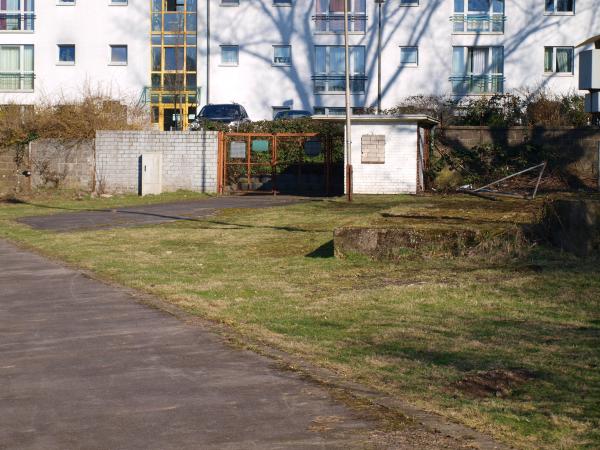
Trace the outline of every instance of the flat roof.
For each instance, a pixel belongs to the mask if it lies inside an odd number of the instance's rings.
[[[577,45],[576,47],[582,47],[591,44],[595,44],[596,48],[600,48],[599,46],[600,44],[600,35],[599,35],[592,37]]]
[[[380,122],[403,123],[414,123],[430,125],[438,125],[439,121],[429,115],[423,114],[416,114],[386,115],[378,115],[375,114],[371,115],[351,115],[351,122]],[[332,121],[337,121],[342,122],[346,120],[344,115],[314,115],[311,117],[315,120]]]

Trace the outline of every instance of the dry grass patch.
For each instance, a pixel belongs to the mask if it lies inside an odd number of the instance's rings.
[[[541,247],[533,247],[521,258],[475,258],[411,257],[399,263],[375,262],[356,255],[343,260],[332,258],[332,229],[344,225],[368,225],[383,220],[381,211],[413,211],[434,207],[445,211],[444,202],[457,203],[462,209],[477,208],[483,200],[472,198],[358,197],[354,204],[330,200],[259,210],[227,211],[211,218],[138,228],[57,234],[32,230],[11,220],[19,216],[37,213],[43,209],[30,205],[0,205],[0,234],[92,270],[112,280],[157,295],[197,315],[228,324],[240,332],[338,371],[343,375],[489,433],[520,448],[592,448],[600,446],[600,270],[596,261],[579,260]],[[456,387],[508,371],[536,375],[520,382],[507,381],[501,396],[475,396]],[[523,220],[519,214],[510,219],[494,209],[489,214],[496,220]]]

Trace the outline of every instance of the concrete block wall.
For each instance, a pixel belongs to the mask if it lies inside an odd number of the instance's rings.
[[[94,139],[83,140],[61,141],[50,139],[40,139],[30,143],[29,152],[32,188],[53,187],[89,191],[93,190],[94,182]]]
[[[26,148],[14,146],[9,147],[0,147],[0,198],[14,195],[15,193],[28,192],[30,188],[30,179],[22,175],[22,172],[28,168],[28,164]]]
[[[140,158],[143,153],[162,152],[162,187],[165,192],[182,189],[210,193],[217,193],[218,139],[218,132],[189,132],[133,131],[98,131],[96,135],[96,178],[97,188],[106,192],[139,192],[140,168]]]
[[[404,193],[415,194],[417,190],[417,123],[393,123],[372,121],[368,123],[353,123],[352,133],[353,192],[357,194],[400,194]],[[363,136],[370,135],[385,136],[385,151],[384,164],[362,163],[362,148]]]

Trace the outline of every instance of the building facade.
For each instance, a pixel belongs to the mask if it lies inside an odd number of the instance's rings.
[[[73,99],[89,88],[100,89],[114,97],[133,99],[149,106],[153,122],[160,129],[184,128],[203,104],[236,102],[243,105],[253,120],[271,118],[278,110],[303,109],[319,114],[343,114],[345,83],[343,36],[343,0],[0,0],[0,103],[33,104],[44,100]],[[578,52],[577,44],[600,33],[599,0],[348,0],[350,15],[350,85],[352,106],[358,110],[378,105],[378,55],[381,55],[381,107],[391,108],[410,95],[433,95],[478,96],[500,92],[523,93],[544,88],[554,92],[577,91]]]

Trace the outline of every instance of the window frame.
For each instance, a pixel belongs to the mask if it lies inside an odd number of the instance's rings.
[[[323,79],[327,82],[334,78],[340,79],[343,76],[345,81],[345,65],[341,71],[331,72],[331,53],[333,49],[343,49],[344,45],[315,45],[313,49],[313,58],[315,70],[313,76],[313,80]],[[365,81],[362,90],[355,91],[351,90],[352,94],[366,94],[366,46],[362,45],[351,45],[349,49],[350,51],[350,79],[351,85],[353,80],[359,78]],[[318,95],[327,94],[344,94],[346,90],[325,89],[327,90],[317,90],[317,85],[315,81],[313,88],[314,93]],[[317,72],[317,69],[320,65],[317,60],[317,56],[321,48],[325,48],[325,60],[324,62],[325,72]],[[362,52],[362,72],[357,71],[355,65],[355,58],[353,52],[355,49]]]
[[[343,34],[344,23],[344,16],[343,12],[336,11],[332,12],[330,7],[332,0],[327,0],[327,10],[320,12],[316,10],[319,1],[315,1],[315,14],[313,18],[315,25],[315,34],[331,34],[336,35]],[[350,9],[348,10],[349,20],[349,34],[362,35],[366,34],[368,15],[367,17],[368,0],[364,0],[364,11],[356,11],[355,8],[358,5],[353,1],[350,2]],[[332,29],[332,23],[341,21],[341,29]],[[356,24],[362,22],[362,30],[356,30]],[[319,29],[323,27],[323,23],[325,29]]]
[[[452,94],[456,96],[464,96],[491,95],[505,92],[505,51],[504,46],[500,45],[480,46],[452,46],[452,64],[450,80],[452,84]],[[479,84],[484,77],[485,79],[485,86],[501,86],[498,90],[491,89],[479,92],[466,89],[465,92],[456,92],[454,83],[458,81],[459,83],[464,82]],[[473,71],[473,51],[484,49],[487,51],[486,59],[487,63],[486,72],[481,73]],[[462,53],[460,60],[463,70],[455,73],[456,55]],[[501,71],[492,71],[495,65],[494,61],[495,53],[501,55],[498,61]]]
[[[76,45],[74,44],[57,44],[57,51],[58,49],[57,60],[56,65],[63,66],[73,66],[75,65],[77,60],[77,56]],[[60,57],[61,48],[64,47],[72,47],[73,49],[73,61],[61,61]]]
[[[273,48],[272,61],[272,66],[279,67],[290,67],[292,64],[292,46],[288,44],[275,44],[271,47]],[[289,50],[289,62],[283,63],[285,62],[276,62],[275,59],[276,57],[275,52],[277,48],[288,48]]]
[[[574,46],[544,46],[544,68],[543,72],[545,76],[568,77],[573,77],[575,74],[575,61],[576,55]],[[566,72],[560,72],[557,70],[558,64],[558,54],[557,50],[563,49],[570,50],[571,56],[571,60],[570,71]],[[552,49],[552,67],[550,71],[546,71],[546,53],[548,49]]]
[[[572,0],[572,11],[557,11],[557,5],[560,0],[544,0],[544,15],[553,15],[560,16],[562,15],[567,16],[571,16],[576,14],[576,0]],[[552,12],[547,9],[549,1],[550,2],[552,2],[553,8]]]
[[[240,51],[239,45],[235,44],[223,44],[219,46],[220,50],[220,61],[219,65],[223,67],[238,67],[240,63]],[[223,50],[226,48],[235,48],[236,50],[236,62],[234,63],[229,63],[223,62]]]
[[[129,57],[129,49],[127,44],[109,44],[109,65],[112,66],[126,66],[128,65]],[[124,62],[116,61],[113,60],[113,49],[117,48],[121,47],[119,48],[125,48],[125,55],[126,57]]]
[[[411,68],[415,68],[419,67],[419,47],[415,45],[404,45],[399,47],[400,51],[400,61],[399,66],[402,67]],[[414,63],[407,63],[402,61],[402,51],[406,49],[415,49],[416,51],[416,62]]]
[[[8,29],[0,30],[0,34],[15,33],[25,33],[27,34],[35,32],[35,2],[33,2],[33,6],[32,10],[27,10],[27,0],[21,0],[20,5],[18,10],[11,10],[7,9],[3,11],[0,9],[0,14],[11,15],[15,15],[18,17],[19,27],[18,29]],[[8,23],[10,17],[5,17],[4,20]],[[27,28],[28,24],[30,25],[30,28]]]
[[[6,47],[19,49],[19,71],[10,71],[2,72],[3,74],[19,76],[19,89],[4,89],[0,88],[0,92],[5,93],[29,93],[34,92],[35,88],[35,46],[31,44],[0,44],[0,51]],[[32,69],[30,70],[25,70],[25,52],[26,48],[30,48],[32,57],[31,65]],[[31,76],[31,88],[23,88],[24,84],[24,80],[26,76]]]

